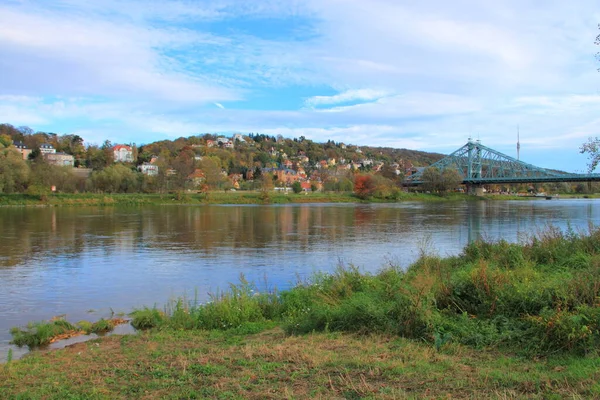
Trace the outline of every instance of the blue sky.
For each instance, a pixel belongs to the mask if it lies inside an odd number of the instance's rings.
[[[257,132],[288,137],[304,136],[317,141],[334,140],[352,144],[397,147],[449,153],[462,146],[471,136],[500,151],[516,157],[516,131],[520,129],[522,160],[539,166],[581,173],[586,169],[586,157],[577,150],[588,137],[600,136],[600,63],[593,57],[600,47],[594,45],[600,14],[596,1],[548,1],[518,0],[492,1],[308,0],[216,0],[212,1],[124,0],[85,1],[81,0],[0,0],[0,122],[29,126],[36,130],[79,134],[88,142],[142,143],[208,132]]]

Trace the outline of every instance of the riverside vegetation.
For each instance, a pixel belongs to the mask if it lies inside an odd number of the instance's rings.
[[[207,398],[403,398],[410,397],[497,398],[599,398],[600,292],[600,229],[591,226],[588,232],[563,231],[550,227],[521,243],[477,241],[467,245],[460,256],[442,258],[423,250],[420,259],[406,270],[391,265],[374,274],[362,273],[356,268],[340,266],[334,274],[318,274],[287,291],[258,293],[254,285],[244,280],[202,304],[182,298],[162,308],[145,308],[133,311],[131,325],[142,331],[141,335],[105,338],[46,354],[34,354],[0,368],[0,392],[16,398]],[[20,329],[15,329],[15,341],[19,340]]]
[[[124,194],[99,194],[89,193],[69,194],[63,193],[40,196],[27,194],[0,194],[0,206],[127,206],[164,205],[239,204],[277,204],[300,203],[342,203],[365,202],[414,201],[447,201],[482,200],[482,198],[458,193],[452,193],[441,196],[436,194],[397,192],[393,197],[381,198],[370,197],[363,199],[350,192],[337,192],[291,193],[249,191],[194,193],[181,191],[168,194],[144,194],[140,193]]]

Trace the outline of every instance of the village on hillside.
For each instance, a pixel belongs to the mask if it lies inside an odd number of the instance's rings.
[[[237,190],[256,189],[265,176],[270,177],[275,189],[286,190],[294,185],[304,191],[327,190],[352,191],[352,175],[361,172],[376,174],[397,183],[415,171],[417,167],[430,165],[444,156],[439,154],[400,149],[359,146],[331,141],[320,143],[302,137],[292,139],[252,133],[245,135],[237,133],[230,136],[206,134],[161,141],[138,146],[134,144],[116,144],[106,141],[101,145],[86,145],[80,136],[37,132],[25,127],[16,128],[9,124],[0,124],[0,146],[20,153],[21,159],[35,169],[34,165],[43,163],[48,166],[72,168],[74,176],[91,182],[75,184],[79,190],[90,190],[114,192],[131,191],[134,185],[114,185],[107,181],[111,171],[113,180],[118,178],[114,170],[126,175],[136,174],[140,183],[136,190],[144,191],[233,189]],[[66,186],[60,190],[70,191]]]

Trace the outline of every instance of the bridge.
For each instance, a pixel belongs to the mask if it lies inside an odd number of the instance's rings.
[[[600,181],[600,174],[577,174],[557,172],[531,165],[518,160],[483,145],[477,140],[470,139],[466,144],[451,154],[431,165],[442,172],[446,169],[455,169],[463,178],[462,183],[468,186],[480,186],[484,184],[525,183],[568,182],[585,182]],[[418,186],[424,183],[423,178],[423,169],[405,179],[404,186]]]

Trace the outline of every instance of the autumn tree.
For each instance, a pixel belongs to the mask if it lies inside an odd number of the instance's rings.
[[[366,199],[372,196],[375,192],[377,188],[375,181],[373,176],[369,174],[357,174],[354,179],[354,191],[355,195],[361,199]]]
[[[224,180],[222,173],[221,161],[218,157],[212,156],[203,157],[203,158],[200,162],[200,168],[204,174],[205,178],[205,182],[207,186],[211,189],[215,189],[220,187]]]

